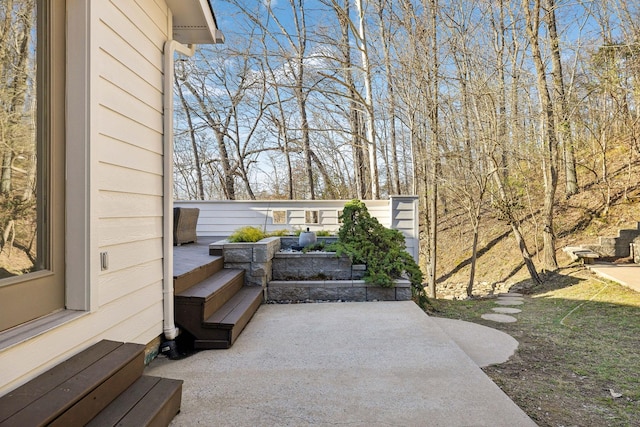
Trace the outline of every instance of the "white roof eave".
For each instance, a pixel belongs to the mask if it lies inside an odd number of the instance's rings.
[[[167,0],[167,3],[173,14],[173,39],[184,44],[209,44],[224,43],[224,35],[217,27],[215,18],[211,7],[208,0]]]

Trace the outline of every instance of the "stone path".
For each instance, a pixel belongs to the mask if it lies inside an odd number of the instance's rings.
[[[524,303],[523,295],[520,293],[510,292],[503,294],[499,294],[496,303],[499,307],[492,308],[493,312],[484,314],[480,317],[483,319],[501,323],[512,323],[517,321],[517,318],[510,314],[516,314],[521,312],[521,309],[514,307],[523,305]]]

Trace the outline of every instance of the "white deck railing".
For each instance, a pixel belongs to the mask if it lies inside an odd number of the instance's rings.
[[[258,201],[174,201],[174,207],[200,208],[200,213],[196,231],[198,236],[209,236],[226,237],[242,226],[255,226],[270,232],[285,229],[293,231],[310,229],[315,232],[322,230],[336,232],[340,226],[338,219],[346,201],[338,200],[277,200],[269,201],[262,200]],[[363,200],[372,216],[376,217],[384,227],[400,230],[405,237],[408,252],[418,261],[418,196],[393,196],[388,200]]]

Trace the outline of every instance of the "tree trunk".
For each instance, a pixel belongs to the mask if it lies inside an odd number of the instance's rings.
[[[386,87],[388,102],[387,109],[388,113],[389,127],[390,152],[387,157],[391,157],[391,172],[388,179],[390,182],[391,193],[401,194],[401,190],[397,146],[396,123],[396,103],[393,78],[394,73],[392,67],[389,45],[391,37],[386,27],[386,21],[383,15],[385,8],[382,3],[387,4],[387,0],[379,0],[377,4],[379,21],[380,36],[383,49],[383,58],[385,67]]]
[[[493,177],[502,203],[504,208],[503,213],[513,232],[516,242],[524,263],[529,273],[531,278],[535,284],[541,284],[542,280],[539,276],[527,247],[524,238],[520,229],[520,223],[510,209],[510,201],[505,191],[504,184],[501,179],[502,175],[499,173],[498,162],[493,159],[494,170]]]
[[[546,20],[549,31],[548,35],[551,47],[552,73],[554,92],[553,104],[556,110],[556,122],[559,128],[557,134],[559,143],[563,147],[564,153],[565,179],[565,195],[567,198],[578,193],[578,188],[576,166],[569,114],[564,81],[564,77],[559,44],[559,37],[557,31],[556,18],[555,11],[556,7],[555,0],[546,0]]]
[[[481,203],[478,203],[473,224],[473,233],[472,250],[469,280],[466,291],[468,297],[471,297],[473,293],[473,288],[475,280],[476,267],[477,261],[477,251],[479,232]]]
[[[307,42],[306,33],[306,18],[303,1],[299,1],[297,7],[293,0],[290,0],[291,9],[296,30],[297,45],[291,38],[290,41],[295,50],[295,81],[294,93],[299,110],[301,125],[300,130],[302,134],[302,145],[303,149],[309,196],[311,200],[315,200],[315,186],[311,155],[310,140],[310,133],[307,112],[307,95],[304,88],[304,76],[305,66],[304,62]]]
[[[359,24],[358,28],[359,34],[359,44],[362,60],[362,65],[365,88],[365,101],[367,145],[368,149],[371,192],[371,196],[374,200],[380,198],[378,170],[377,163],[377,145],[375,137],[375,121],[372,95],[372,81],[365,26],[365,18],[362,0],[355,0],[356,6],[358,10],[359,20]]]
[[[13,153],[11,147],[6,147],[4,154],[2,158],[2,169],[0,177],[0,194],[7,196],[11,193],[12,175],[12,171]]]
[[[349,101],[349,120],[351,140],[351,147],[353,155],[354,166],[353,170],[354,176],[356,197],[360,199],[365,199],[367,192],[367,169],[365,161],[364,138],[362,130],[362,121],[361,114],[358,108],[358,100],[352,71],[350,31],[350,0],[345,0],[343,5],[338,5],[334,0],[333,5],[340,27],[341,37],[340,50],[341,54],[340,63],[343,75],[346,91],[346,97]]]
[[[558,267],[555,251],[555,237],[553,221],[555,202],[555,193],[557,186],[557,144],[554,113],[554,105],[549,93],[546,78],[546,72],[539,44],[540,12],[540,0],[535,0],[533,11],[529,8],[529,0],[523,0],[527,24],[527,32],[531,46],[531,52],[537,75],[537,87],[540,100],[540,106],[541,112],[540,116],[541,130],[544,143],[543,165],[544,177],[544,203],[542,215],[543,219],[544,269],[554,272]]]
[[[430,58],[432,65],[429,71],[429,82],[431,94],[431,110],[429,115],[431,132],[429,155],[430,159],[430,165],[429,182],[430,186],[428,206],[430,219],[429,248],[430,257],[429,262],[429,271],[428,284],[430,297],[435,298],[436,294],[437,245],[438,199],[439,150],[439,80],[437,16],[438,0],[430,0],[431,45]]]
[[[235,182],[228,152],[225,142],[224,136],[230,120],[230,116],[228,116],[224,124],[214,118],[209,111],[202,96],[187,79],[183,83],[196,99],[203,115],[214,134],[216,140],[220,158],[219,160],[222,166],[223,176],[222,180],[225,197],[229,200],[236,200],[235,186]]]
[[[311,155],[309,131],[309,127],[307,115],[306,101],[305,96],[302,92],[302,72],[301,70],[298,79],[298,86],[295,91],[298,104],[301,121],[302,141],[307,179],[309,194],[311,200],[315,200],[315,186]],[[301,68],[303,63],[299,63]]]

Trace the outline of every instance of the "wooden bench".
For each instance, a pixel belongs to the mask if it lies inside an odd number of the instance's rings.
[[[144,345],[103,340],[50,369],[32,380],[0,397],[0,426],[76,426],[89,424],[99,426],[129,425],[133,426],[168,425],[179,410],[181,402],[182,381],[142,376],[144,365]]]

